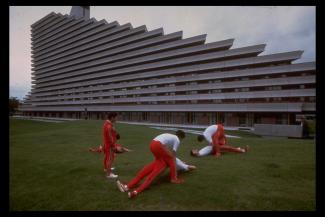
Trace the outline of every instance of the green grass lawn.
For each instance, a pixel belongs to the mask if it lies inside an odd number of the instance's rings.
[[[190,149],[204,147],[196,142],[196,136],[192,134],[187,134],[178,151],[179,158],[198,167],[196,171],[181,173],[180,176],[186,180],[183,184],[177,185],[168,183],[169,170],[167,170],[156,179],[150,187],[134,199],[130,200],[125,193],[120,192],[113,181],[106,179],[102,164],[103,155],[86,151],[91,146],[98,146],[101,142],[101,130],[103,121],[76,121],[60,123],[53,123],[10,119],[10,211],[31,210],[160,210],[315,210],[315,140],[288,139],[280,138],[269,139],[258,137],[246,132],[226,131],[231,135],[241,135],[242,139],[230,138],[229,143],[235,146],[250,145],[251,149],[248,154],[226,154],[218,159],[212,157],[194,158],[189,155]],[[151,161],[153,157],[149,149],[149,143],[156,135],[168,131],[163,131],[143,126],[128,125],[119,123],[116,127],[121,136],[120,144],[136,151],[118,155],[115,162],[116,172],[122,181],[129,181],[143,166]]]

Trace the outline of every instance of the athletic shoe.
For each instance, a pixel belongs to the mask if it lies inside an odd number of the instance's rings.
[[[117,183],[116,181],[118,189],[122,192],[127,192],[129,190],[127,186],[128,185],[125,185],[118,180],[117,179]]]
[[[106,176],[106,177],[110,179],[113,178],[117,178],[119,176],[117,175],[116,175],[112,173],[111,174]]]
[[[131,191],[133,192],[128,192],[128,196],[130,199],[135,197],[136,195],[137,197],[137,191]]]

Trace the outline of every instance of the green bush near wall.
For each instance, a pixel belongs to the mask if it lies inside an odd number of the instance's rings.
[[[316,132],[316,120],[307,120],[309,132],[310,135],[314,135]]]

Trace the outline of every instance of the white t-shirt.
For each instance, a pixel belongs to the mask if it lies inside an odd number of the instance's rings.
[[[216,125],[212,125],[208,127],[207,127],[203,133],[203,135],[208,142],[210,146],[211,144],[212,146],[212,136],[217,132],[218,126]]]
[[[159,135],[153,139],[156,141],[158,141],[162,143],[162,145],[167,146],[169,148],[170,148],[176,152],[180,144],[180,141],[177,136],[172,134],[166,133]]]

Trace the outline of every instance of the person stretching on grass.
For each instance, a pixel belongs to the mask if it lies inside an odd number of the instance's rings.
[[[121,144],[115,143],[114,146],[114,153],[117,154],[127,152],[133,151],[129,149],[122,146]],[[97,146],[99,147],[93,148],[91,146],[88,150],[91,152],[103,153],[103,146],[101,145]],[[121,139],[120,138],[120,136],[117,132],[116,137],[117,140]]]
[[[129,152],[133,150],[128,149],[117,143],[115,143],[113,148],[113,152],[114,152],[112,156],[112,160],[111,164],[113,164],[116,157],[116,154],[124,153],[125,152]],[[91,152],[104,153],[103,148],[103,146],[101,145],[98,146],[100,147],[92,148],[87,149]],[[121,139],[120,138],[120,136],[117,132],[116,137],[117,140]],[[111,170],[114,170],[114,167],[111,167]],[[106,168],[104,168],[104,171],[107,172]]]
[[[249,147],[248,145],[244,148],[237,147],[237,148],[231,146],[226,144],[227,142],[226,137],[224,132],[224,128],[222,124],[218,124],[216,125],[212,125],[206,128],[202,135],[198,135],[197,140],[201,143],[204,139],[208,142],[208,146],[205,147],[199,150],[195,149],[191,150],[191,155],[194,156],[198,156],[196,157],[209,155],[211,154],[216,157],[220,157],[222,152],[242,153],[246,153],[248,151]]]
[[[115,112],[110,112],[108,115],[107,120],[105,120],[102,130],[103,145],[103,151],[105,155],[103,165],[104,163],[104,170],[106,170],[107,176],[107,178],[116,178],[119,176],[114,174],[113,174],[111,170],[112,163],[114,159],[114,148],[115,148],[114,144],[116,143],[117,137],[116,138],[117,133],[114,127],[117,117],[117,113]]]
[[[195,170],[196,168],[196,166],[187,164],[178,158],[176,158],[176,169],[179,170],[184,171],[188,171]],[[121,146],[120,144],[116,143],[115,144],[113,159],[113,163],[116,157],[116,154],[118,154],[126,152],[131,152],[132,150],[126,148]],[[90,147],[89,150],[90,152],[103,153],[103,147],[102,145],[98,145],[100,146],[95,148]],[[116,136],[118,141],[120,138],[120,136],[117,132],[117,134]],[[111,170],[114,170],[114,167],[112,167]],[[106,169],[103,170],[106,172]]]
[[[131,180],[128,184],[123,184],[118,179],[117,184],[118,189],[122,192],[128,192],[128,197],[132,198],[136,196],[144,190],[149,187],[152,182],[156,176],[163,172],[166,167],[169,167],[170,171],[170,182],[175,184],[182,183],[184,180],[177,178],[176,162],[176,152],[180,144],[181,139],[185,138],[185,134],[182,130],[178,130],[175,135],[167,133],[162,134],[156,137],[151,141],[150,145],[150,149],[155,158],[155,160],[145,166],[137,173],[136,177]],[[145,181],[138,187],[136,189],[132,190],[144,177],[146,177]]]

